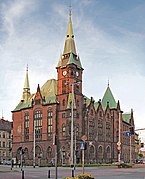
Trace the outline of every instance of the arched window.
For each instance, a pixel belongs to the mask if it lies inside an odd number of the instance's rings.
[[[94,146],[90,146],[89,157],[91,162],[92,160],[92,163],[95,157],[95,153]]]
[[[20,146],[17,150],[17,155],[16,158],[18,163],[18,159],[19,161],[21,156],[20,155],[21,148]]]
[[[41,148],[38,146],[36,146],[35,149],[35,153],[36,157],[40,157],[42,154]]]
[[[52,148],[49,146],[47,150],[47,152],[48,158],[52,158]]]
[[[29,157],[28,148],[25,148],[24,151],[25,160],[26,159],[30,158]]]
[[[98,157],[99,159],[103,159],[103,147],[101,146],[99,146],[98,151]]]
[[[111,149],[109,145],[106,149],[107,159],[110,159],[111,157]]]

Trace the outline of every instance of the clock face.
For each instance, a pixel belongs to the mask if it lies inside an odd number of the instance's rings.
[[[63,75],[64,77],[67,73],[67,71],[63,71]]]
[[[79,72],[77,70],[76,72],[76,76],[78,77],[79,76]]]

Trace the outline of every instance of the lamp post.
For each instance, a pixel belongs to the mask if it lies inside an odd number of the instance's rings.
[[[131,144],[132,146],[131,141],[131,134],[130,136],[130,166],[132,163],[132,147]]]
[[[117,150],[118,148],[118,162],[120,166],[120,160],[121,154],[120,156],[121,152],[121,113],[119,111],[119,136],[117,146],[118,144]]]
[[[74,86],[75,84],[79,84],[81,82],[72,82],[74,83],[70,83],[72,91],[72,96],[71,111],[71,138],[70,153],[70,165],[72,169],[72,177],[74,177],[74,172],[75,168],[74,163],[74,143],[73,145],[74,141]],[[68,82],[65,84],[69,84],[69,82]],[[75,147],[76,149],[76,146]]]
[[[72,168],[74,164],[74,158],[73,153],[74,155],[73,142],[73,134],[74,130],[73,132],[74,126],[73,111],[74,105],[73,107],[74,103],[74,83],[71,84],[72,88],[72,97],[71,112],[71,145],[70,158],[71,156],[70,160],[71,158],[70,163]],[[73,172],[72,170],[72,175],[74,175]]]
[[[33,135],[34,133],[33,140],[34,140],[33,143],[33,168],[35,168],[35,119],[34,121],[34,128]]]

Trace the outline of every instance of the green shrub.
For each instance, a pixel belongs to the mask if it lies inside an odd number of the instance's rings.
[[[90,174],[81,174],[77,175],[75,178],[67,177],[62,178],[64,179],[94,179],[94,177]]]

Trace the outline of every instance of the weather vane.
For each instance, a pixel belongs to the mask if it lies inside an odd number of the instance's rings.
[[[71,18],[72,12],[71,0],[70,0],[69,11],[69,15]]]

